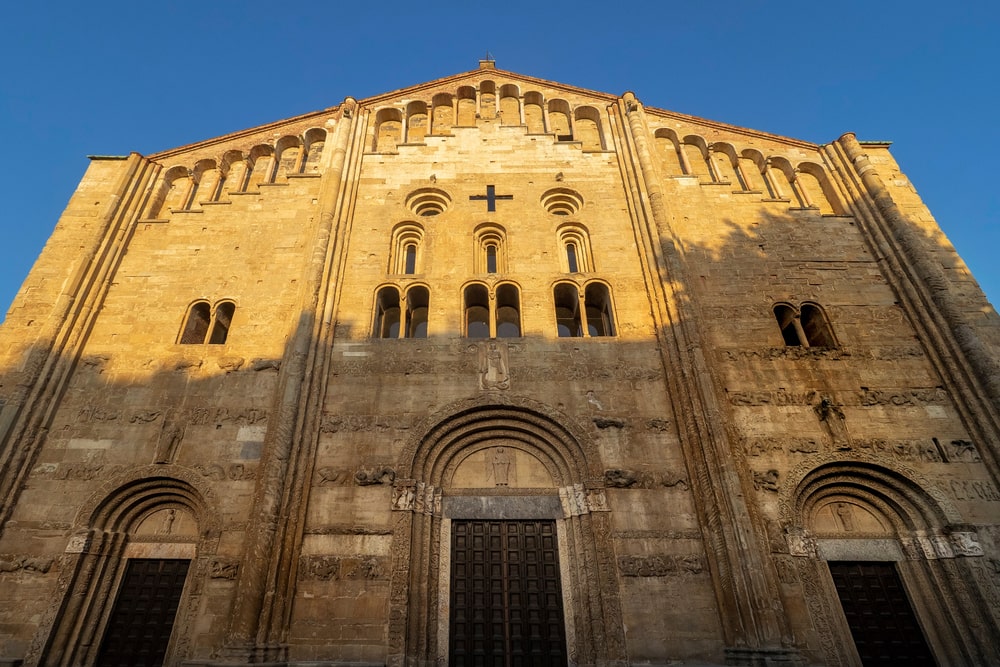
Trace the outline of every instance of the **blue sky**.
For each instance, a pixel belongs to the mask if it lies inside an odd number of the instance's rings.
[[[474,68],[488,48],[503,69],[615,94],[632,89],[645,104],[823,144],[853,130],[861,140],[891,140],[898,161],[995,304],[1000,298],[1000,200],[996,164],[1000,149],[1000,38],[1000,8],[992,2],[768,2],[521,2],[286,2],[71,2],[59,0],[45,3],[6,3],[0,14],[6,33],[0,44],[0,129],[7,148],[0,164],[0,313],[5,312],[86,168],[88,154],[151,153],[330,106],[349,95],[361,98]]]

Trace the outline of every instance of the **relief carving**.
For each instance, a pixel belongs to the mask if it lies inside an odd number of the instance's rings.
[[[973,442],[966,440],[952,440],[949,447],[947,457],[949,461],[960,462],[978,462],[981,460],[977,450]]]
[[[330,467],[324,467],[317,470],[316,475],[316,480],[315,485],[319,486],[330,485],[342,486],[348,484],[351,479],[351,471],[344,469],[337,469]]]
[[[164,420],[158,439],[154,456],[154,463],[163,464],[169,464],[174,462],[177,451],[185,433],[185,429],[183,423],[171,417]]]
[[[22,571],[43,574],[48,573],[54,563],[54,559],[5,554],[0,556],[0,572],[11,572]]]
[[[268,370],[279,371],[281,364],[280,360],[272,359],[254,359],[251,363],[251,370],[256,372]]]
[[[410,418],[403,416],[356,415],[336,415],[324,414],[320,424],[320,432],[325,433],[336,433],[340,431],[351,432],[360,432],[371,431],[383,433],[391,429],[402,430],[410,429]]]
[[[299,578],[306,580],[315,580],[326,581],[339,579],[340,559],[334,556],[302,556],[300,559]]]
[[[646,422],[647,429],[652,431],[665,432],[669,430],[670,424],[669,420],[661,419],[651,419]]]
[[[851,449],[851,438],[846,424],[846,420],[843,411],[827,396],[823,396],[820,401],[814,408],[817,415],[829,434],[835,450],[842,451]]]
[[[600,417],[594,417],[592,420],[596,427],[600,429],[614,428],[623,429],[626,425],[626,421],[620,418]]]
[[[949,535],[953,552],[957,556],[976,557],[983,556],[984,552],[982,547],[978,540],[978,535],[973,531],[953,531]]]
[[[912,406],[935,405],[947,403],[948,397],[944,389],[938,387],[934,388],[920,389],[901,391],[880,391],[863,387],[859,395],[860,405],[865,406],[889,405],[898,406]]]
[[[779,492],[778,481],[779,475],[778,471],[774,469],[770,469],[765,472],[753,471],[753,483],[755,490],[760,491]]]
[[[677,486],[684,490],[689,489],[686,477],[674,471],[666,471],[661,473],[641,472],[625,469],[610,469],[605,471],[604,476],[605,485],[610,488],[643,488],[648,489],[662,487],[671,488]]]
[[[107,409],[96,406],[87,406],[79,410],[76,421],[85,423],[114,421],[120,418],[121,414],[120,410]]]
[[[221,464],[197,465],[193,468],[206,477],[214,481],[239,481],[252,480],[256,478],[255,469],[244,464],[240,463],[233,463],[224,468]]]
[[[657,577],[676,576],[686,574],[699,574],[704,571],[706,566],[702,557],[697,555],[652,555],[650,556],[621,556],[618,560],[619,571],[623,577]]]
[[[134,412],[129,418],[129,423],[149,423],[153,422],[161,416],[161,411],[149,410]]]
[[[799,392],[789,392],[782,389],[772,391],[728,392],[731,404],[738,406],[759,406],[772,405],[777,406],[812,405],[815,401],[817,391]]]
[[[411,511],[415,509],[415,486],[410,484],[406,484],[393,487],[392,504],[392,509],[398,511]]]
[[[375,466],[375,467],[358,470],[354,475],[355,482],[360,486],[367,486],[381,484],[392,484],[395,480],[396,474],[395,470],[387,466]]]
[[[210,566],[209,577],[214,579],[235,580],[238,573],[239,562],[231,559],[216,559],[211,562]]]
[[[490,341],[478,344],[479,372],[479,386],[481,390],[506,390],[510,388],[509,363],[509,351],[506,343]]]
[[[952,493],[957,500],[964,501],[974,501],[979,500],[996,502],[1000,501],[1000,494],[989,480],[951,480],[950,485]]]
[[[512,480],[516,485],[516,471],[514,468],[514,462],[512,457],[505,447],[497,447],[492,449],[492,455],[488,459],[488,463],[487,480],[493,479],[495,486],[502,487],[509,486]]]

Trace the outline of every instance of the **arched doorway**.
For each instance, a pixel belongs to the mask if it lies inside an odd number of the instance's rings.
[[[823,636],[828,664],[853,665],[879,665],[992,664],[1000,660],[997,648],[980,633],[971,633],[968,628],[995,624],[990,618],[974,562],[984,555],[973,527],[964,522],[955,508],[935,486],[909,469],[891,468],[882,460],[832,461],[793,472],[782,507],[791,553],[807,586],[805,591],[813,625]]]
[[[56,616],[40,628],[26,656],[25,664],[49,667],[86,667],[92,665],[177,664],[187,654],[193,631],[196,600],[191,594],[191,582],[205,578],[218,541],[218,516],[209,510],[210,490],[188,470],[173,466],[148,466],[108,481],[78,513],[77,528],[61,561],[58,589],[63,601]]]
[[[599,665],[624,663],[624,641],[603,479],[593,444],[565,416],[528,400],[506,399],[503,403],[480,401],[458,404],[426,421],[403,455],[394,489],[393,572],[390,593],[389,665],[465,665],[482,656],[509,665],[524,656],[526,665]]]

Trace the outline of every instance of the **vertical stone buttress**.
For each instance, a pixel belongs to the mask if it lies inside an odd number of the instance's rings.
[[[860,179],[861,190],[857,198],[867,204],[866,210],[855,200],[855,207],[870,214],[861,228],[874,246],[889,259],[890,272],[887,276],[929,347],[930,355],[955,396],[957,405],[970,432],[978,436],[983,461],[996,480],[1000,480],[1000,363],[985,346],[960,309],[951,284],[940,263],[929,253],[926,240],[901,210],[853,133],[846,133],[836,143],[843,151],[844,160]],[[839,155],[832,145],[827,151],[836,160]]]
[[[44,442],[50,421],[87,340],[88,334],[130,241],[140,212],[144,206],[159,170],[158,166],[135,152],[123,160],[117,176],[109,189],[95,188],[87,192],[88,197],[107,197],[103,212],[93,230],[82,236],[76,225],[87,224],[75,218],[74,203],[88,181],[86,177],[65,212],[47,248],[63,235],[71,235],[75,240],[72,257],[61,256],[57,259],[69,268],[64,276],[55,276],[52,284],[60,284],[59,278],[65,279],[48,312],[36,313],[42,323],[33,339],[12,394],[4,396],[5,404],[0,412],[0,534],[10,517],[24,483]],[[15,330],[9,325],[6,330],[12,334]],[[68,252],[69,243],[62,248]]]
[[[621,132],[627,143],[622,159],[632,162],[622,166],[633,199],[636,234],[644,248],[644,262],[668,385],[668,394],[679,423],[679,434],[689,471],[725,635],[728,662],[732,664],[763,664],[761,660],[799,662],[798,652],[790,647],[790,633],[775,575],[754,529],[735,458],[724,428],[725,419],[714,386],[714,378],[704,354],[697,318],[690,297],[672,286],[683,283],[690,274],[666,210],[641,105],[632,93],[626,93],[617,105],[618,117],[626,120]]]
[[[343,193],[343,174],[352,137],[354,100],[349,98],[340,107],[331,148],[331,157],[323,176],[319,223],[312,255],[305,269],[301,301],[302,311],[283,358],[272,418],[269,423],[251,512],[246,541],[224,653],[225,659],[240,662],[255,662],[284,659],[286,650],[269,630],[274,613],[276,597],[287,598],[286,591],[278,591],[279,582],[285,586],[293,584],[278,572],[288,571],[288,559],[296,557],[286,542],[288,515],[293,513],[290,478],[297,468],[300,451],[296,447],[302,434],[304,412],[316,362],[323,319],[319,310],[339,202]],[[276,619],[285,617],[280,609]]]

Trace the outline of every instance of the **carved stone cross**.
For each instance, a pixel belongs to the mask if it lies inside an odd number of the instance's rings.
[[[497,195],[495,192],[495,185],[487,185],[487,190],[486,195],[477,195],[469,196],[470,200],[487,200],[487,212],[496,212],[496,200],[512,200],[514,195]]]

